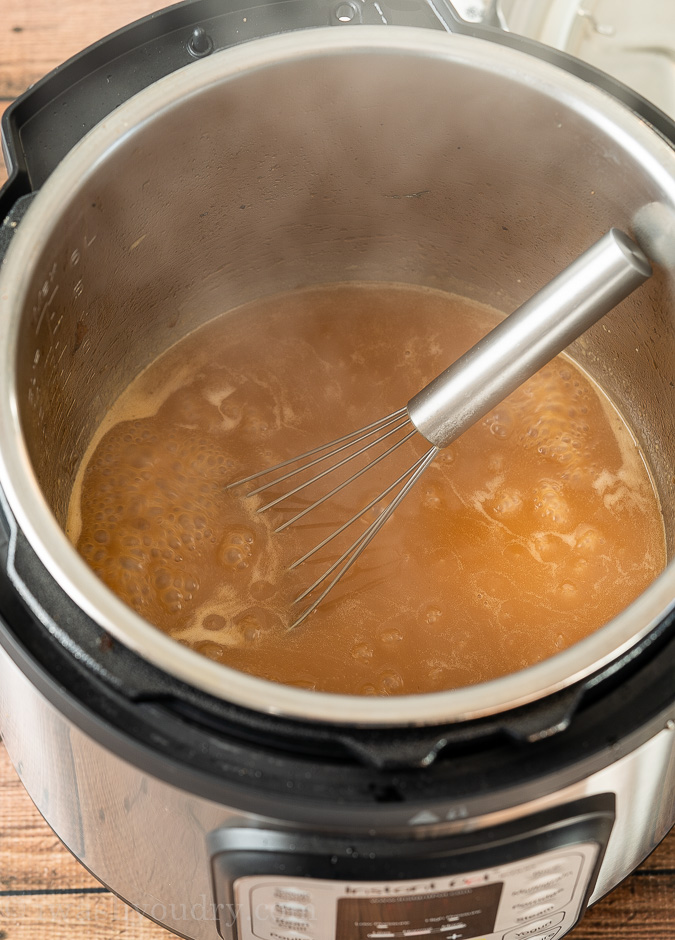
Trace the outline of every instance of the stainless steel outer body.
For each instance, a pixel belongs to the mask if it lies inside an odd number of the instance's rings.
[[[406,282],[461,292],[505,310],[514,309],[612,225],[634,234],[656,267],[652,279],[573,346],[574,357],[607,389],[633,426],[649,459],[662,501],[669,546],[673,546],[675,414],[672,401],[675,384],[675,153],[665,140],[609,95],[542,61],[484,41],[412,29],[362,27],[346,30],[308,30],[249,43],[194,64],[154,84],[108,117],[69,154],[35,199],[11,244],[0,278],[0,480],[12,513],[47,569],[78,605],[101,626],[158,667],[206,691],[261,711],[324,721],[384,726],[462,720],[531,702],[587,676],[633,647],[674,603],[675,573],[671,565],[627,610],[583,642],[535,667],[487,684],[445,693],[380,700],[323,694],[278,686],[225,668],[180,646],[138,617],[103,585],[67,541],[62,529],[75,472],[95,428],[125,384],[169,345],[221,312],[258,297],[307,284],[345,280]],[[395,405],[383,395],[375,410],[385,414]]]
[[[197,940],[217,940],[208,835],[221,827],[236,825],[302,831],[304,827],[279,819],[256,815],[194,795],[142,771],[84,733],[42,696],[5,652],[0,650],[0,732],[25,787],[47,821],[68,847],[100,880],[139,910],[182,935]],[[584,775],[583,764],[571,770],[570,780],[540,780],[541,795],[495,791],[467,805],[468,815],[459,822],[433,826],[410,826],[409,819],[416,811],[398,803],[377,816],[371,809],[358,815],[318,806],[313,823],[309,817],[305,829],[357,838],[363,834],[427,839],[452,832],[475,831],[478,845],[482,828],[515,819],[586,796],[608,793],[616,794],[616,819],[592,899],[600,898],[636,867],[667,833],[675,819],[675,707],[663,715],[661,729],[634,750],[597,772]],[[425,808],[444,816],[449,807],[432,805]]]

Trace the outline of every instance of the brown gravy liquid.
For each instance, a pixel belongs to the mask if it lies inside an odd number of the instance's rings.
[[[286,509],[255,515],[262,497],[243,498],[246,490],[226,490],[227,483],[355,429],[398,408],[496,324],[496,312],[462,298],[425,289],[386,285],[344,285],[303,290],[250,304],[207,324],[155,361],[121,396],[86,454],[71,501],[68,532],[83,557],[112,590],[155,626],[214,660],[276,682],[331,692],[384,695],[437,691],[485,681],[529,666],[575,643],[618,613],[650,583],[665,565],[665,540],[657,497],[634,439],[602,392],[566,358],[558,357],[450,447],[442,452],[358,562],[315,613],[289,634],[287,628],[301,610],[290,604],[373,519],[375,510],[314,558],[290,573],[287,566],[348,518],[429,447],[422,438],[281,535],[271,530],[317,494],[297,494]]]

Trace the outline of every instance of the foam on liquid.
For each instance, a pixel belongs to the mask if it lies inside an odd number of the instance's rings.
[[[214,660],[274,681],[330,692],[383,695],[436,691],[484,681],[529,666],[573,644],[617,614],[645,588],[665,565],[665,538],[657,499],[643,459],[629,430],[602,392],[566,358],[559,356],[440,455],[341,583],[302,625],[289,633],[287,629],[300,610],[290,604],[377,515],[377,507],[304,565],[289,573],[287,566],[373,498],[430,446],[420,437],[282,535],[271,530],[318,495],[316,488],[296,495],[284,509],[255,514],[264,497],[242,498],[247,488],[226,490],[227,483],[353,430],[396,409],[487,332],[499,318],[492,310],[459,297],[419,288],[385,285],[343,285],[298,291],[242,307],[211,322],[173,347],[132,383],[107,416],[82,463],[71,502],[67,533],[87,562],[113,591],[156,627]],[[264,494],[265,501],[286,490],[281,487]]]

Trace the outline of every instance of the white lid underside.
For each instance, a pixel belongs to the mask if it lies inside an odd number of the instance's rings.
[[[573,55],[610,74],[635,90],[671,116],[675,118],[675,5],[669,0],[497,0],[502,20],[510,31],[532,38]]]

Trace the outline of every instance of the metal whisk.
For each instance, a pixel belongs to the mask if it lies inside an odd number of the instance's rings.
[[[371,542],[442,448],[446,447],[638,287],[652,274],[650,263],[639,247],[625,234],[613,228],[609,232],[417,394],[404,407],[375,422],[314,449],[228,485],[230,489],[296,464],[293,469],[250,491],[249,497],[266,491],[323,462],[337,460],[256,511],[261,513],[283,502],[376,446],[392,440],[381,454],[276,528],[277,533],[296,523],[389,456],[418,433],[432,445],[418,460],[365,506],[290,566],[296,568],[334,539],[376,505],[392,496],[377,517],[321,576],[294,600],[297,604],[329,581],[289,628],[299,625],[313,612]]]

